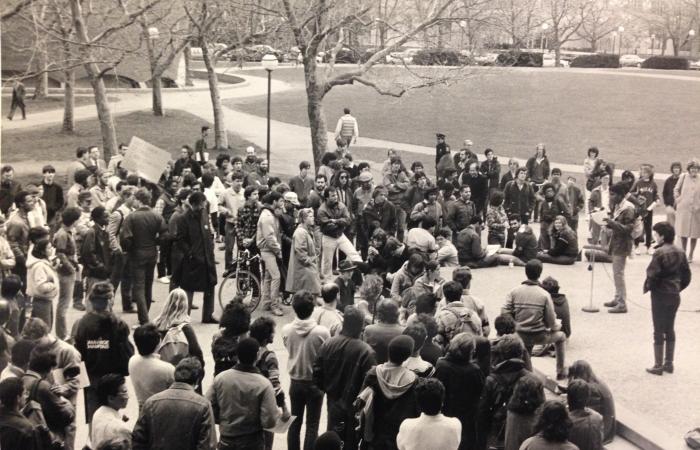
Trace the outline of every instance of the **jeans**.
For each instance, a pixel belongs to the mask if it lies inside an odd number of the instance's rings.
[[[235,437],[221,437],[216,450],[265,450],[265,444],[264,437],[262,431],[254,433]]]
[[[166,276],[170,276],[172,274],[171,263],[171,255],[172,241],[168,240],[160,245],[160,253],[158,262],[157,267],[157,273],[159,278]]]
[[[328,431],[335,431],[344,443],[344,448],[348,448],[353,449],[357,447],[355,436],[355,420],[352,410],[348,411],[340,400],[334,400],[327,396],[327,409],[328,413],[327,428]]]
[[[332,278],[332,262],[337,248],[346,255],[347,259],[354,262],[361,261],[361,257],[349,239],[344,234],[339,237],[335,238],[325,235],[322,236],[322,248],[321,277],[326,281],[330,281]]]
[[[624,274],[627,256],[625,255],[612,255],[612,266],[615,289],[615,294],[614,299],[620,307],[626,307],[626,287]]]
[[[137,306],[139,324],[143,325],[149,322],[149,318],[148,314],[152,300],[152,291],[154,276],[154,271],[157,260],[137,260],[130,258],[128,262],[133,282],[133,299]]]
[[[288,450],[300,450],[300,434],[305,408],[306,410],[306,432],[304,440],[304,450],[313,450],[317,438],[324,393],[318,389],[312,381],[291,380],[289,394],[291,405],[291,414],[296,416],[294,422],[290,425],[287,436],[287,446]]]
[[[281,277],[277,260],[275,254],[264,250],[260,252],[264,267],[262,293],[262,302],[265,307],[271,307],[279,305],[280,301],[280,289]]]
[[[22,101],[23,102],[12,101],[11,104],[11,108],[8,117],[11,121],[13,117],[17,108],[21,110],[23,120],[26,119],[25,103]]]
[[[561,331],[544,331],[540,332],[530,333],[518,332],[525,345],[527,351],[531,354],[534,345],[547,345],[554,344],[556,353],[556,359],[557,375],[561,374],[565,374],[565,353],[566,335]]]
[[[665,342],[675,342],[675,335],[674,326],[676,314],[680,304],[680,294],[658,294],[651,290],[651,303],[653,327],[654,331],[653,336],[655,345],[661,345]]]
[[[64,340],[68,337],[68,333],[66,319],[66,314],[72,300],[74,287],[76,279],[76,274],[72,274],[68,275],[59,275],[59,297],[56,310],[55,331],[55,335],[60,339]]]
[[[127,255],[121,253],[113,253],[113,265],[111,277],[111,282],[114,288],[115,294],[121,283],[121,292],[122,310],[129,310],[133,308],[132,298],[133,282],[131,273],[129,268]]]
[[[235,245],[236,240],[235,225],[234,223],[226,222],[225,227],[225,249],[224,253],[225,263],[225,270],[230,269],[233,259],[233,253]]]
[[[38,298],[32,298],[32,310],[31,317],[35,317],[43,320],[47,325],[51,332],[53,321],[53,305],[52,300],[48,299]]]

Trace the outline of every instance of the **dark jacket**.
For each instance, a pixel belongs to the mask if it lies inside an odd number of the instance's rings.
[[[66,399],[59,396],[51,391],[51,385],[48,381],[41,379],[37,373],[32,371],[27,371],[22,378],[23,383],[29,399],[36,401],[40,404],[48,428],[53,432],[63,435],[65,427],[72,423],[75,417],[75,410],[71,403]],[[34,390],[35,394],[31,394]]]
[[[513,181],[515,180],[515,176],[513,174],[509,169],[501,178],[499,185],[500,190],[504,190],[508,182]]]
[[[463,264],[471,262],[477,262],[483,259],[487,255],[481,245],[481,240],[479,235],[473,227],[468,227],[460,231],[455,240],[455,246],[458,251],[458,257],[460,264]]]
[[[376,363],[374,356],[374,352],[368,344],[358,339],[339,334],[327,340],[323,344],[313,365],[313,379],[317,386],[328,395],[329,399],[339,402],[345,410],[349,411],[362,386],[368,372]]]
[[[552,233],[553,242],[553,246],[549,251],[549,255],[554,256],[564,256],[577,257],[579,250],[577,236],[571,228],[567,227],[567,228]]]
[[[381,205],[376,205],[373,199],[367,204],[362,212],[362,226],[366,236],[370,239],[375,229],[380,228],[384,230],[389,235],[396,235],[397,219],[397,215],[396,206],[387,200]]]
[[[472,449],[476,442],[477,429],[476,425],[478,406],[484,385],[484,377],[479,367],[470,361],[459,361],[450,355],[438,359],[436,367],[435,377],[442,382],[445,388],[445,400],[442,411],[444,415],[458,418],[462,425],[462,438],[459,449]]]
[[[218,283],[214,258],[213,240],[209,226],[209,221],[203,209],[198,212],[188,208],[180,215],[174,216],[171,220],[175,222],[173,227],[176,231],[171,251],[177,251],[182,257],[180,264],[172,269],[172,282],[186,291],[205,291]]]
[[[446,225],[452,230],[455,235],[468,226],[469,226],[471,218],[475,216],[476,210],[474,203],[470,200],[465,202],[460,198],[458,199],[447,203],[447,213],[445,219]]]
[[[485,381],[478,407],[477,422],[477,428],[480,432],[477,437],[477,444],[475,448],[481,450],[486,449],[489,442],[502,442],[507,413],[506,406],[512,395],[514,386],[519,379],[529,373],[526,369],[522,359],[510,359],[495,365]]]
[[[37,445],[38,436],[36,436],[34,427],[32,423],[24,417],[21,413],[9,410],[4,407],[0,406],[0,448],[7,449],[38,450],[44,450]]]
[[[196,393],[190,384],[175,381],[170,388],[148,398],[141,408],[140,415],[132,433],[132,450],[207,450],[213,448],[216,442],[215,425],[212,409],[208,400]]]
[[[81,250],[81,261],[84,265],[84,275],[88,277],[93,277],[98,279],[105,280],[109,278],[111,274],[111,252],[109,248],[109,237],[107,231],[95,223],[86,233],[83,239]]]
[[[484,160],[481,164],[480,168],[481,172],[486,178],[488,182],[488,190],[499,188],[499,182],[501,166],[496,157],[491,160]]]
[[[488,198],[489,180],[481,174],[475,177],[472,176],[466,171],[461,174],[461,184],[470,186],[471,190],[471,199],[478,210],[483,209],[487,198]]]
[[[44,200],[47,210],[47,222],[51,223],[57,212],[61,210],[65,204],[63,188],[55,182],[49,185],[42,181],[43,193],[42,199]]]
[[[540,184],[550,177],[550,165],[546,155],[542,161],[539,165],[541,166],[542,178],[538,178],[536,175],[536,171],[538,164],[535,155],[527,160],[526,165],[528,175],[528,179],[538,184]]]
[[[646,279],[644,285],[644,293],[651,291],[654,299],[674,298],[690,284],[691,278],[691,273],[685,253],[673,244],[666,244],[655,247],[657,248],[646,270]]]
[[[128,376],[128,361],[134,352],[133,347],[129,341],[129,327],[111,312],[103,312],[89,311],[76,323],[74,337],[75,347],[81,353],[91,384],[95,384],[101,376],[110,373],[116,373]]]
[[[569,205],[572,218],[577,218],[580,212],[584,207],[585,200],[581,190],[578,186],[571,184],[573,185],[567,185],[566,188],[567,201]]]
[[[538,249],[538,241],[530,227],[528,231],[523,233],[519,232],[516,234],[515,241],[515,248],[512,255],[516,256],[524,262],[526,262],[537,257]]]
[[[565,198],[560,195],[556,195],[549,204],[546,199],[541,202],[540,219],[542,223],[553,223],[556,216],[561,215],[565,217],[569,224],[571,217],[569,206]]]
[[[569,338],[571,334],[571,324],[569,306],[568,301],[565,295],[560,293],[550,293],[554,305],[555,317],[561,321],[561,331],[565,333],[566,337]]]
[[[519,188],[516,181],[511,181],[506,184],[504,191],[504,207],[508,214],[516,214],[522,216],[529,215],[533,209],[535,204],[535,193],[530,183],[525,182],[522,188]]]
[[[673,193],[675,187],[680,177],[675,177],[672,175],[667,178],[664,183],[662,193],[663,202],[665,206],[675,206],[675,199]]]
[[[137,261],[153,261],[157,260],[159,243],[168,238],[168,228],[163,218],[155,212],[149,207],[141,207],[128,215],[123,222],[120,233],[120,238],[122,247],[129,255],[130,259]]]
[[[17,193],[21,190],[21,184],[13,180],[8,182],[4,182],[0,183],[0,211],[3,215],[7,216],[9,209],[13,206],[14,202],[14,198]]]
[[[339,202],[333,206],[329,206],[328,202],[324,202],[318,209],[317,216],[317,221],[323,234],[333,238],[339,238],[343,233],[350,223],[350,215],[346,206]]]
[[[610,254],[620,256],[629,256],[632,249],[632,232],[634,228],[635,218],[635,208],[630,202],[623,200],[624,204],[619,208],[614,209],[611,219],[607,223],[607,227],[612,229],[612,235],[610,241]]]

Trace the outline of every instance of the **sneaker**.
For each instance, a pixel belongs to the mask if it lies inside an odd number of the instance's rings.
[[[165,276],[158,278],[159,283],[168,284],[170,283],[170,277],[166,276]]]
[[[628,312],[626,306],[617,304],[615,307],[609,309],[608,312],[609,313],[617,314],[626,313]]]
[[[86,309],[85,305],[82,303],[74,303],[73,306],[73,308],[79,311],[85,311]]]
[[[604,306],[609,308],[616,307],[618,303],[617,300],[611,300],[613,301],[606,302],[605,301]]]
[[[641,250],[640,250],[639,246],[636,246],[634,250],[634,254],[636,255],[640,255],[641,254]]]
[[[271,313],[276,316],[284,316],[284,312],[278,307],[272,307],[271,309]]]

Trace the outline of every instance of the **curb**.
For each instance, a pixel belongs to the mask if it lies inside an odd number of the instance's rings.
[[[681,437],[676,438],[669,436],[667,432],[661,430],[649,420],[617,403],[615,405],[617,437],[625,440],[638,448],[645,450],[659,450],[686,449],[688,448]],[[535,367],[535,363],[539,358],[533,358],[533,373],[542,381],[545,388],[556,396],[561,397],[556,381],[545,374],[539,369]],[[612,447],[616,442],[614,442],[605,447]]]

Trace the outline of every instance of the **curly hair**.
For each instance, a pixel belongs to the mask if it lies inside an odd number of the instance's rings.
[[[360,288],[360,293],[361,297],[367,300],[376,299],[381,295],[383,288],[383,280],[377,275],[372,274],[366,276]]]
[[[508,410],[521,414],[533,414],[545,401],[544,389],[542,384],[535,376],[527,375],[520,378],[515,384],[512,395],[507,406]]]
[[[243,334],[249,331],[251,326],[251,316],[249,311],[241,302],[235,299],[226,305],[220,319],[220,326],[223,330],[224,334],[231,336],[235,336]]]
[[[563,443],[568,440],[569,433],[573,425],[568,413],[566,406],[562,402],[555,400],[549,400],[544,403],[541,408],[539,417],[535,426],[535,432],[541,434],[544,439],[549,442],[556,442]]]

